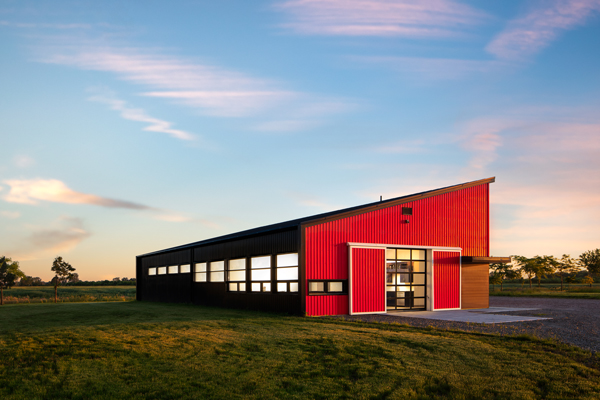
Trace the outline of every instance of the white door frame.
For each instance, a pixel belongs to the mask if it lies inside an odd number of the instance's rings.
[[[426,307],[426,311],[449,310],[458,310],[456,309],[434,309],[434,257],[433,253],[436,251],[459,252],[462,256],[462,248],[458,247],[432,246],[425,246],[396,244],[372,243],[348,242],[348,256],[349,280],[348,284],[349,304],[349,309],[350,315],[365,314],[387,314],[386,292],[384,289],[384,302],[386,310],[382,312],[366,312],[356,313],[352,311],[352,248],[368,248],[375,249],[398,248],[423,249],[427,251],[427,265],[426,286],[427,290]],[[459,310],[462,305],[462,267],[460,257],[459,259],[460,283],[459,292]]]

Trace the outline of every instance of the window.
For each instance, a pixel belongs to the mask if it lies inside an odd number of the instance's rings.
[[[153,268],[149,268],[148,273],[150,275],[156,275],[157,273],[157,268],[155,267],[151,267]]]
[[[224,261],[213,261],[215,262],[210,262],[209,266],[210,272],[210,282],[224,282],[225,280],[225,267],[224,269],[225,264]]]
[[[412,207],[402,207],[402,215],[413,215],[413,212]]]
[[[348,291],[347,286],[347,280],[328,280],[324,281],[308,281],[308,288],[309,294],[316,295],[326,295],[347,294]]]
[[[387,248],[386,253],[386,301],[388,310],[425,309],[425,305],[427,293],[426,281],[427,273],[427,257],[426,250],[422,249],[401,249]]]
[[[191,272],[189,264],[185,264],[180,266],[180,273],[189,273]]]
[[[298,253],[291,253],[289,254],[281,254],[276,256],[277,266],[276,270],[277,288],[277,292],[298,292],[298,278],[299,274],[298,263]]]
[[[309,285],[309,292],[324,292],[325,290],[325,286],[324,282],[310,282]]]
[[[331,293],[336,292],[343,292],[343,283],[341,282],[328,282],[328,289],[327,291]]]
[[[158,274],[161,275],[167,274],[167,267],[158,267]]]
[[[271,283],[269,282],[252,282],[252,292],[270,292],[271,290]]]
[[[245,282],[246,278],[246,259],[240,259],[229,260],[229,268],[228,281],[234,282],[238,281],[238,282],[242,281]]]
[[[251,273],[252,287],[251,285],[252,292],[271,292],[271,286],[270,282],[271,278],[271,256],[263,256],[261,257],[255,257],[251,258]]]
[[[207,263],[203,262],[204,263],[196,263],[195,266],[195,282],[207,282]]]
[[[173,265],[175,266],[169,266],[168,269],[168,273],[171,274],[177,274],[179,271],[179,266],[177,265]]]
[[[229,291],[234,292],[245,292],[246,290],[246,283],[244,282],[230,282],[228,286],[229,287]]]

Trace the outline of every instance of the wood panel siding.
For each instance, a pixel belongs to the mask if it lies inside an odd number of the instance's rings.
[[[462,266],[462,309],[468,309],[489,308],[489,264],[470,264]]]

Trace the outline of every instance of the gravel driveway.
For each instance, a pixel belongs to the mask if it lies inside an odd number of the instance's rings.
[[[488,333],[496,333],[501,335],[528,334],[543,338],[552,338],[596,352],[600,352],[600,300],[526,297],[500,297],[490,296],[490,307],[536,308],[539,310],[511,312],[504,313],[510,315],[536,316],[553,319],[522,322],[494,324],[482,324],[401,317],[396,317],[388,315],[370,315],[348,316],[342,317],[351,320],[374,321],[392,323],[402,323],[418,327],[426,327],[431,326],[444,329],[455,329]]]

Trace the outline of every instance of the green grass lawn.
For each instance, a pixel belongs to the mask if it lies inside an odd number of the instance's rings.
[[[502,285],[504,290],[500,291],[500,285],[490,285],[490,296],[537,297],[577,298],[592,299],[600,299],[600,285],[596,284],[591,286],[579,284],[565,285],[562,292],[560,289],[560,284],[544,284],[540,287],[534,286],[530,289],[528,284],[524,285],[517,283],[510,283]]]
[[[597,358],[580,349],[526,337],[506,337],[429,329],[418,329],[403,325],[369,324],[321,318],[309,318],[185,305],[133,302],[107,303],[19,304],[0,307],[0,399],[86,398],[201,399],[207,398],[316,399],[355,398],[374,399],[538,399],[598,399],[600,395],[600,366]]]
[[[135,300],[136,286],[59,286],[58,291],[59,302],[79,302],[102,301],[128,301]],[[28,287],[15,287],[4,290],[4,300],[6,304],[21,303],[45,303],[54,301],[54,286],[30,286]]]

